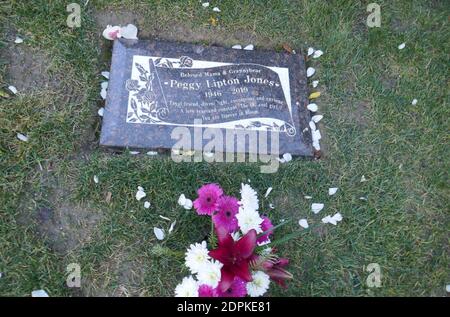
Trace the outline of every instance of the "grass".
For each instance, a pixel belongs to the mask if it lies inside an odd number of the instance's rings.
[[[445,286],[450,280],[449,272],[448,107],[449,26],[447,17],[450,7],[445,1],[381,1],[382,28],[367,29],[365,3],[352,1],[211,1],[222,9],[217,28],[207,25],[211,13],[195,1],[92,1],[82,8],[82,28],[71,29],[66,26],[65,1],[9,1],[0,3],[1,43],[2,47],[0,81],[2,88],[11,84],[6,54],[15,33],[25,37],[24,50],[35,50],[47,54],[49,81],[63,74],[63,80],[56,86],[39,85],[37,89],[0,101],[0,273],[0,294],[6,296],[28,296],[32,290],[43,288],[52,296],[115,295],[172,296],[174,287],[187,273],[178,254],[190,243],[203,239],[210,227],[205,221],[176,206],[180,192],[194,198],[196,188],[207,182],[219,182],[227,193],[238,194],[239,184],[249,179],[261,195],[271,185],[274,189],[268,198],[262,200],[262,209],[271,215],[272,220],[294,219],[292,224],[281,227],[277,235],[282,236],[298,230],[297,220],[304,217],[317,227],[280,248],[280,253],[291,258],[291,270],[295,277],[287,290],[273,286],[270,296],[445,296]],[[96,112],[101,103],[99,96],[100,72],[109,66],[109,46],[99,37],[104,25],[97,25],[98,16],[111,11],[124,12],[137,19],[141,33],[145,35],[228,45],[250,41],[258,46],[278,50],[285,41],[300,52],[311,46],[322,49],[326,54],[308,63],[316,68],[322,94],[318,101],[324,119],[320,126],[323,137],[324,157],[319,161],[297,160],[282,166],[277,174],[260,174],[258,164],[173,163],[168,157],[152,158],[108,154],[97,147],[100,125]],[[70,289],[65,286],[66,266],[71,262],[80,263],[82,272],[82,289]],[[159,215],[178,220],[174,233],[161,244],[153,236],[153,226],[169,226]],[[379,263],[382,274],[382,288],[367,288],[365,267],[370,263]],[[153,206],[147,210],[134,199],[138,184],[145,188]],[[319,224],[321,217],[338,211],[343,214],[344,220],[336,226]],[[325,203],[326,209],[316,216],[312,215],[304,195],[312,195],[315,201]],[[53,232],[47,231],[39,217],[44,210],[53,210]],[[26,133],[30,138],[28,143],[18,142],[16,132]],[[328,187],[340,187],[334,197],[327,196]],[[86,223],[85,215],[99,219],[93,226]],[[60,211],[74,209],[86,212],[65,214]],[[399,51],[396,46],[406,41],[406,49]],[[110,203],[104,201],[108,191],[113,195]],[[100,183],[94,184],[93,175],[99,175]],[[277,207],[273,211],[268,208],[271,202]],[[415,97],[419,101],[415,106],[410,103]],[[369,181],[360,183],[362,174]]]

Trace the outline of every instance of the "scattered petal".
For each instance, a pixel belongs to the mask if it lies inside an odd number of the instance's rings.
[[[335,225],[343,219],[341,214],[339,213],[334,214],[336,215],[330,216],[329,215],[323,218],[322,217],[322,222],[325,223],[329,223]]]
[[[193,204],[192,200],[188,199],[186,199],[186,201],[184,205],[183,204],[184,209],[188,210],[192,209],[193,205]]]
[[[267,198],[270,193],[271,192],[273,188],[271,187],[269,187],[266,192],[265,194],[265,198]]]
[[[146,196],[146,194],[143,189],[142,187],[138,187],[138,191],[137,191],[135,196],[138,201],[139,201]]]
[[[127,26],[121,28],[120,31],[121,36],[126,39],[138,39],[137,36],[138,30],[136,26],[132,24],[128,24]]]
[[[360,182],[366,182],[367,180],[363,174],[360,180]]]
[[[300,219],[299,221],[299,225],[303,228],[307,229],[309,226],[308,221],[307,223],[307,219]]]
[[[16,36],[16,38],[14,42],[14,43],[19,44],[23,43],[23,39],[18,36]]]
[[[221,11],[218,7],[214,7],[212,10],[212,11],[217,12],[221,12]]]
[[[319,82],[320,81],[316,80],[312,82],[313,89],[314,88],[316,88],[318,86]]]
[[[98,184],[99,182],[99,177],[96,175],[95,174],[93,178],[94,182],[94,183]]]
[[[283,158],[286,163],[292,160],[292,155],[289,153],[284,153],[283,156]]]
[[[369,200],[367,198],[367,197],[362,196],[358,199],[365,201]]]
[[[247,50],[254,50],[254,45],[252,44],[250,44],[246,46],[242,49]]]
[[[303,197],[308,200],[312,199],[314,197],[306,195]]]
[[[314,121],[311,120],[309,123],[309,126],[311,130],[312,131],[316,130],[316,126],[314,122]]]
[[[98,111],[98,115],[102,117],[103,117],[104,113],[104,109],[102,106]]]
[[[137,155],[141,153],[138,151],[130,151],[129,153],[132,155]]]
[[[102,87],[100,94],[103,100],[105,100],[107,95],[107,90],[103,88]]]
[[[160,218],[168,221],[171,221],[171,219],[167,217],[160,215],[159,216]]]
[[[275,209],[274,205],[271,203],[269,205],[270,210],[271,209]]]
[[[24,142],[28,142],[28,136],[25,135],[21,133],[17,133],[17,138],[22,141]]]
[[[145,201],[144,204],[144,208],[148,209],[149,207],[150,209],[151,203],[149,201]]]
[[[311,118],[313,122],[317,123],[321,121],[323,119],[323,115],[313,115],[315,116],[311,116],[313,117]]]
[[[178,203],[180,206],[184,206],[186,202],[186,198],[184,194],[182,194],[179,196]]]
[[[331,197],[333,195],[337,192],[338,188],[337,188],[329,188],[328,193]]]
[[[313,67],[308,67],[307,72],[307,76],[308,78],[314,75],[316,71],[315,70]]]
[[[18,91],[16,87],[11,85],[9,87],[8,85],[8,89],[14,94],[17,94]]]
[[[165,236],[164,230],[156,227],[154,227],[154,233],[157,239],[159,240],[163,240]]]
[[[413,99],[411,104],[414,105],[416,105],[418,101],[417,99]]]
[[[309,56],[313,54],[314,52],[314,48],[310,47],[309,47],[307,52],[307,56]]]
[[[102,71],[101,74],[104,78],[109,79],[110,73],[111,72],[106,71]]]
[[[173,230],[175,225],[176,225],[176,219],[171,225],[169,228],[168,233],[171,234]]]
[[[324,204],[322,203],[312,203],[311,208],[312,212],[315,214],[319,213],[324,207]]]
[[[307,105],[307,109],[312,112],[317,112],[318,110],[318,105],[315,103],[311,103]]]
[[[146,154],[150,156],[154,156],[158,155],[158,152],[156,151],[148,151]]]
[[[316,50],[313,55],[313,58],[316,58],[314,59],[318,58],[323,55],[323,51],[319,50]]]
[[[139,192],[140,191],[144,191],[143,187],[139,186],[138,187]]]
[[[404,49],[406,45],[406,43],[403,43],[399,45],[398,48],[400,50]]]
[[[101,88],[103,89],[107,89],[108,87],[108,82],[107,81],[103,81],[101,84]]]
[[[319,92],[314,92],[309,95],[309,99],[315,99],[319,97],[320,97],[321,93],[318,91]]]
[[[209,7],[210,3],[209,2],[205,2],[203,3],[202,4],[202,5],[204,8]]]
[[[107,25],[107,26],[102,33],[103,37],[109,40],[114,40],[121,37],[121,28],[122,27],[118,26]]]
[[[232,46],[232,49],[242,49],[242,46],[238,44],[239,45],[236,45]]]
[[[320,149],[320,145],[319,140],[313,140],[312,145],[315,150],[320,151],[321,147]]]
[[[319,141],[321,139],[321,135],[320,130],[313,130],[312,132],[311,130],[312,136],[312,140],[315,141]]]
[[[31,296],[34,297],[49,297],[48,293],[44,290],[40,289],[42,290],[36,290],[32,291]]]

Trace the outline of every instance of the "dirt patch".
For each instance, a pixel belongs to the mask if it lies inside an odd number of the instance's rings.
[[[267,49],[276,47],[279,43],[275,42],[270,38],[260,36],[253,32],[246,30],[240,30],[233,32],[228,32],[219,26],[215,27],[204,25],[198,25],[194,26],[185,21],[181,23],[176,21],[171,21],[171,23],[155,23],[142,14],[124,10],[119,11],[98,11],[94,12],[94,18],[97,25],[98,33],[101,34],[103,30],[108,24],[115,25],[125,25],[129,23],[133,23],[137,26],[139,31],[138,36],[141,39],[156,39],[172,41],[195,43],[201,43],[224,46],[231,46],[237,44],[245,45],[251,43],[258,47]]]

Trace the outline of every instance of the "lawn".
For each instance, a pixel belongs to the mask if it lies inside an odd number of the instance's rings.
[[[0,92],[0,214],[0,296],[29,296],[32,290],[44,289],[52,296],[173,296],[174,288],[188,272],[180,255],[190,243],[201,241],[209,231],[209,224],[176,204],[180,193],[195,199],[197,189],[204,183],[219,182],[229,194],[238,195],[241,182],[249,182],[260,193],[261,209],[277,223],[283,218],[293,221],[276,231],[279,237],[302,229],[302,235],[280,247],[279,253],[291,259],[290,271],[295,275],[287,290],[273,285],[268,296],[446,296],[445,286],[449,283],[449,115],[449,1],[376,1],[381,7],[381,28],[367,28],[366,1],[261,1],[211,1],[211,6],[220,6],[220,14],[202,7],[199,1],[121,1],[111,0],[72,1],[81,3],[81,28],[70,29],[66,24],[68,1],[30,1],[8,0],[0,3]],[[102,38],[101,33],[107,23],[134,23],[139,27],[139,38],[157,38],[228,46],[253,43],[257,49],[281,50],[284,43],[305,54],[309,45],[324,51],[323,57],[307,60],[318,71],[312,79],[319,80],[319,112],[325,116],[319,125],[322,135],[322,158],[318,160],[297,159],[281,166],[276,174],[261,174],[258,163],[175,163],[167,156],[152,157],[109,153],[98,146],[101,119],[96,111],[104,104],[100,97],[101,70],[109,70],[112,43]],[[82,275],[81,288],[67,288],[66,268],[69,263],[79,263]],[[381,269],[381,288],[368,288],[366,266],[377,262]],[[178,220],[174,232],[161,243],[153,234],[153,226],[166,228],[171,224],[158,215]],[[152,206],[146,210],[134,197],[138,185],[144,187]],[[321,223],[322,216],[340,211],[344,219],[336,226]],[[318,215],[311,214],[310,203],[303,195],[312,195],[315,202],[323,202],[326,208]],[[314,227],[305,231],[297,223],[305,216]],[[20,93],[5,98],[8,85],[15,85]],[[15,135],[20,132],[30,137],[28,142],[19,141]],[[339,187],[336,195],[328,196],[328,187]],[[22,44],[13,44],[17,34],[25,39]],[[262,196],[269,186],[274,190],[266,199]],[[210,17],[217,17],[217,26],[210,25]],[[397,46],[404,42],[407,46],[400,51]],[[93,180],[94,174],[100,178],[97,185]]]

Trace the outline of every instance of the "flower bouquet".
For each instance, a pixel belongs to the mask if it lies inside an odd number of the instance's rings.
[[[258,213],[259,203],[256,191],[248,184],[241,184],[241,200],[235,197],[224,195],[222,188],[216,184],[207,184],[198,189],[198,197],[193,203],[198,215],[211,217],[212,229],[209,250],[206,240],[199,243],[191,244],[185,255],[185,265],[189,268],[191,275],[183,279],[181,283],[176,286],[175,295],[179,297],[243,297],[247,295],[254,297],[263,296],[269,288],[271,280],[286,288],[285,281],[293,276],[285,270],[289,261],[285,258],[279,258],[275,253],[275,249],[270,247],[272,234],[275,228],[269,218]]]

